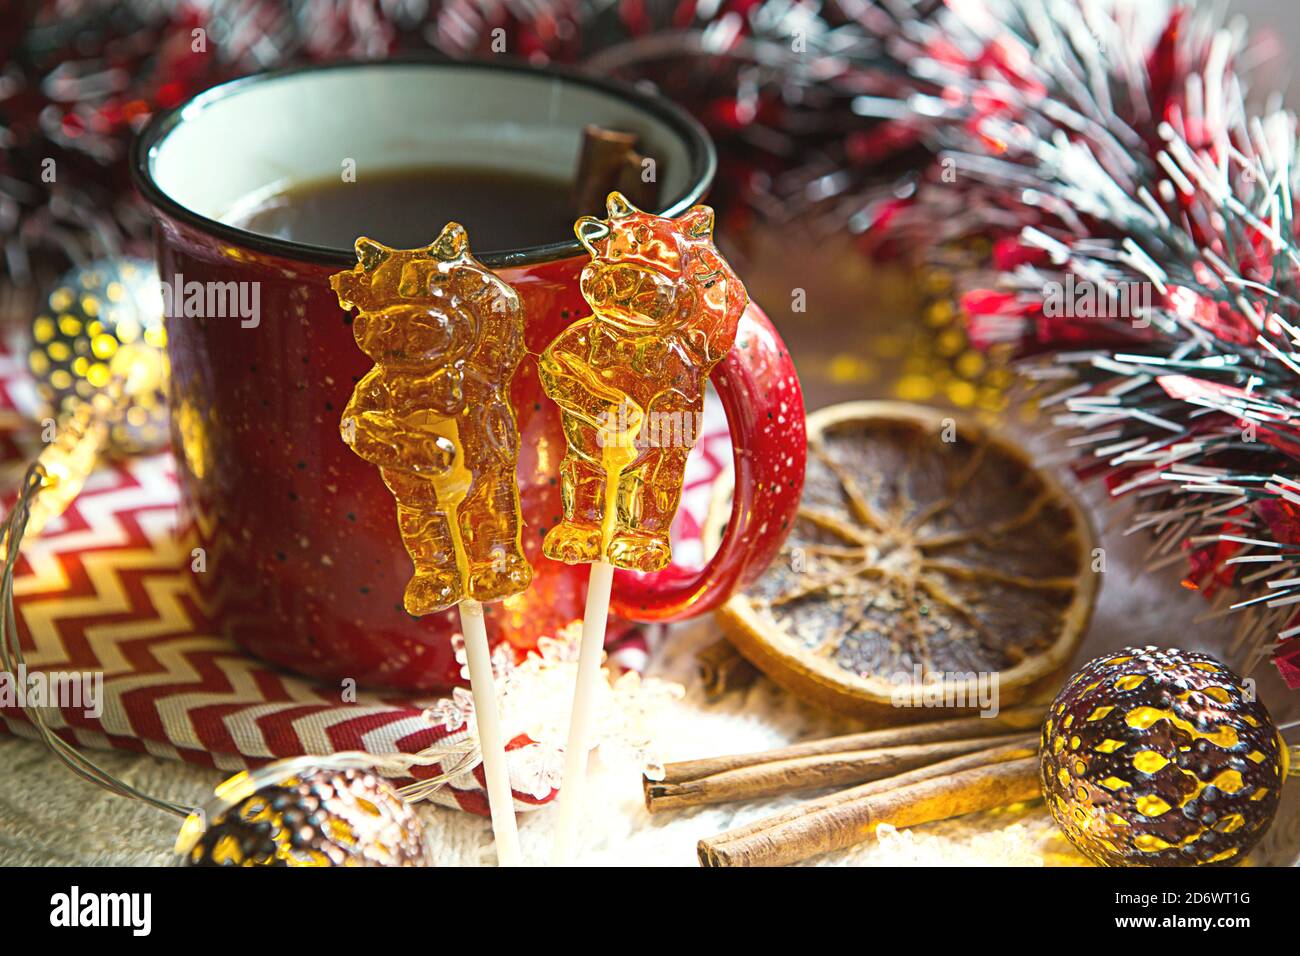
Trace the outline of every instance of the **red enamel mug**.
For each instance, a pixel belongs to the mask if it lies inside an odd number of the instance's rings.
[[[252,196],[338,175],[344,157],[359,171],[445,165],[571,176],[585,123],[637,132],[642,154],[655,158],[664,215],[679,215],[704,196],[715,172],[715,153],[702,128],[678,107],[645,93],[579,74],[496,64],[394,61],[334,64],[252,76],[214,88],[150,122],[135,143],[132,164],[137,186],[155,211],[157,260],[164,283],[218,283],[255,291],[259,315],[168,317],[173,442],[181,489],[181,529],[194,551],[195,586],[213,627],[269,661],[319,678],[419,690],[445,687],[460,680],[449,639],[459,630],[454,611],[413,619],[401,605],[411,565],[398,533],[394,503],[377,470],[353,454],[339,437],[339,418],[357,380],[370,367],[329,284],[330,274],[355,264],[353,249],[319,247],[261,235],[230,225],[231,211]],[[763,312],[752,303],[743,317],[734,348],[711,374],[733,437],[736,493],[730,522],[716,554],[702,568],[671,567],[650,576],[619,572],[612,611],[632,621],[675,621],[706,612],[755,578],[773,558],[797,510],[806,453],[801,390],[786,348]],[[569,323],[588,314],[577,280],[587,257],[575,237],[559,235],[546,245],[502,251],[475,248],[476,256],[519,290],[526,312],[527,355],[514,377],[511,396],[522,441],[518,469],[525,550],[536,571],[529,590],[486,609],[490,635],[524,649],[581,616],[588,569],[551,562],[540,554],[542,537],[561,515],[558,470],[565,446],[558,411],[541,391],[535,357]],[[444,224],[429,223],[430,240]]]

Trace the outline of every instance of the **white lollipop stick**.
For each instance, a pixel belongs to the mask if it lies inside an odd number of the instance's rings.
[[[601,665],[614,569],[608,562],[601,561],[591,564],[584,616],[574,700],[565,754],[565,764],[559,800],[559,815],[551,864],[558,866],[568,865],[571,858],[578,817],[581,812],[586,781],[588,759],[593,733],[596,691],[601,675]]]
[[[474,706],[499,866],[520,866],[522,861],[511,790],[505,756],[505,746],[499,719],[492,666],[482,607],[478,601],[467,599],[458,605],[474,702]]]

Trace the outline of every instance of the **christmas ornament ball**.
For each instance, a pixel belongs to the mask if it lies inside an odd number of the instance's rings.
[[[218,786],[215,806],[190,815],[177,838],[176,851],[183,866],[340,866],[385,867],[424,866],[430,863],[419,816],[376,775],[361,769],[339,770],[311,770],[261,784],[249,773],[240,773]]]
[[[1047,808],[1072,844],[1093,862],[1110,866],[1164,866],[1229,865],[1239,862],[1265,833],[1277,810],[1287,770],[1287,750],[1271,717],[1241,678],[1207,654],[1151,647],[1124,649],[1092,660],[1069,680],[1050,708],[1041,731],[1040,769]]]
[[[135,258],[106,258],[68,271],[54,283],[31,324],[28,360],[43,407],[41,414],[58,420],[78,403],[100,397],[112,383],[119,389],[108,425],[109,447],[122,455],[158,451],[167,442],[168,426],[165,387],[166,367],[162,293],[155,265],[147,260]]]

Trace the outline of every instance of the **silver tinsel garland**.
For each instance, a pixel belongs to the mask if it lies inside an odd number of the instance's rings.
[[[1104,474],[1113,494],[1137,497],[1136,529],[1154,536],[1148,555],[1153,567],[1191,558],[1187,586],[1203,588],[1224,609],[1248,609],[1237,632],[1245,672],[1270,654],[1290,684],[1300,682],[1300,458],[1300,257],[1292,208],[1298,161],[1295,117],[1274,108],[1251,110],[1246,82],[1254,51],[1243,24],[1223,22],[1212,9],[1132,3],[1017,2],[953,4],[947,15],[893,47],[914,80],[903,104],[938,153],[936,169],[902,223],[942,222],[945,228],[930,251],[941,257],[945,243],[975,234],[993,239],[993,259],[964,277],[973,340],[1014,343],[1031,357],[1024,368],[1057,423],[1070,429],[1081,472]]]

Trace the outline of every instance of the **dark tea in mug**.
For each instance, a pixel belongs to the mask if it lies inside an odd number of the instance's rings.
[[[269,196],[252,197],[226,216],[231,224],[261,235],[317,246],[348,249],[362,234],[394,248],[417,248],[430,242],[444,223],[454,220],[465,226],[478,250],[497,250],[544,244],[571,234],[573,220],[583,212],[573,208],[571,181],[562,178],[524,172],[477,168],[428,166],[393,170],[360,171],[348,180],[341,177],[302,181]]]

